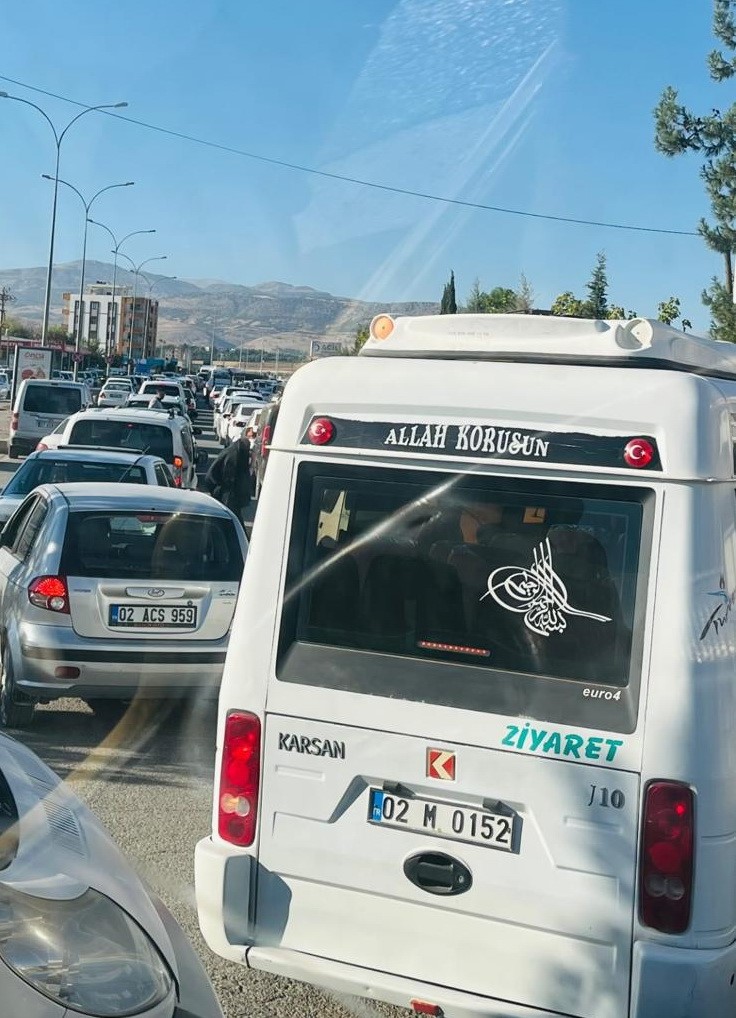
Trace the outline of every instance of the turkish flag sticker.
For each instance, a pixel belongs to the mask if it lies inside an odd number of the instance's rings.
[[[454,781],[456,774],[456,758],[455,753],[437,749],[429,748],[427,751],[427,766],[426,768],[428,777],[441,780]]]

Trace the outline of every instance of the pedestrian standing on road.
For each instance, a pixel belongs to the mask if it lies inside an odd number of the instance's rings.
[[[251,448],[250,441],[244,431],[239,440],[232,443],[218,455],[207,472],[204,483],[208,492],[238,516],[243,521],[245,511],[251,500],[251,478],[250,474]]]

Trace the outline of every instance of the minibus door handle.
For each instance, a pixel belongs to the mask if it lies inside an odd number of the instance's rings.
[[[404,864],[404,873],[415,886],[428,893],[439,895],[454,895],[466,892],[472,884],[472,874],[466,865],[446,854],[438,852],[424,852],[410,857]]]

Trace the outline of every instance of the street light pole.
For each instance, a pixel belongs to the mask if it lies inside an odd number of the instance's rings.
[[[85,108],[78,114],[59,132],[51,119],[41,107],[23,98],[0,91],[0,98],[10,99],[31,107],[40,113],[48,123],[53,133],[56,150],[53,198],[48,262],[45,291],[41,342],[42,346],[46,345],[50,312],[51,287],[52,279],[58,192],[61,145],[66,134],[73,124],[82,117],[90,112],[128,107],[127,101],[113,104],[104,104]]]
[[[103,223],[90,219],[89,222],[106,230],[112,239],[114,246],[112,252],[114,255],[114,265],[111,308],[111,313],[108,317],[108,330],[109,334],[106,355],[111,356],[116,331],[117,317],[115,304],[117,273],[118,255],[122,246],[126,241],[134,236],[155,233],[156,229],[134,231],[125,236],[118,242],[111,229]]]
[[[168,256],[157,256],[149,258],[141,262],[138,266],[126,255],[121,252],[119,253],[131,264],[134,275],[133,298],[133,302],[131,310],[131,319],[129,335],[129,348],[128,352],[129,368],[129,374],[132,374],[133,352],[133,341],[134,327],[136,312],[137,288],[137,282],[143,266],[151,262],[161,260],[166,260]]]
[[[98,197],[107,191],[123,187],[133,186],[134,182],[130,181],[123,183],[107,186],[99,190],[87,201],[79,190],[73,185],[67,181],[59,178],[58,183],[63,184],[71,190],[80,198],[85,210],[85,218],[82,259],[80,281],[80,292],[78,325],[75,331],[75,346],[74,377],[76,381],[78,374],[79,358],[81,350],[84,316],[84,296],[85,274],[87,242],[89,215],[92,206]],[[55,180],[49,175],[43,173],[42,178],[49,180]]]

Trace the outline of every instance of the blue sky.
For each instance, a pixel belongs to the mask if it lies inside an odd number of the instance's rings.
[[[732,101],[732,86],[709,84],[704,59],[712,45],[709,2],[673,5],[671,0],[616,0],[615,4],[573,0],[321,0],[198,0],[129,0],[117,9],[78,0],[38,0],[4,9],[1,75],[90,104],[127,100],[131,117],[251,152],[408,189],[555,215],[690,230],[707,210],[695,157],[667,160],[653,150],[652,108],[665,84],[676,84],[685,102],[705,111]],[[89,114],[70,130],[62,150],[61,175],[89,194],[108,184],[134,179],[137,186],[102,196],[93,213],[118,234],[155,227],[156,236],[135,238],[124,249],[136,260],[167,254],[166,269],[182,278],[217,278],[248,285],[275,279],[373,300],[437,299],[451,267],[463,298],[477,275],[484,287],[515,285],[524,271],[541,307],[566,288],[582,293],[598,250],[607,252],[611,299],[643,314],[655,314],[658,301],[676,293],[696,327],[708,326],[699,292],[722,266],[699,238],[638,233],[562,224],[452,206],[312,176],[200,146],[99,114]],[[52,186],[39,175],[53,170],[51,133],[35,110],[0,99],[0,269],[45,264]],[[80,257],[82,218],[77,198],[61,194],[56,260],[71,261]],[[77,112],[75,107],[5,81],[0,88],[38,103],[61,125]],[[108,259],[110,245],[102,231],[91,229],[89,257]]]

